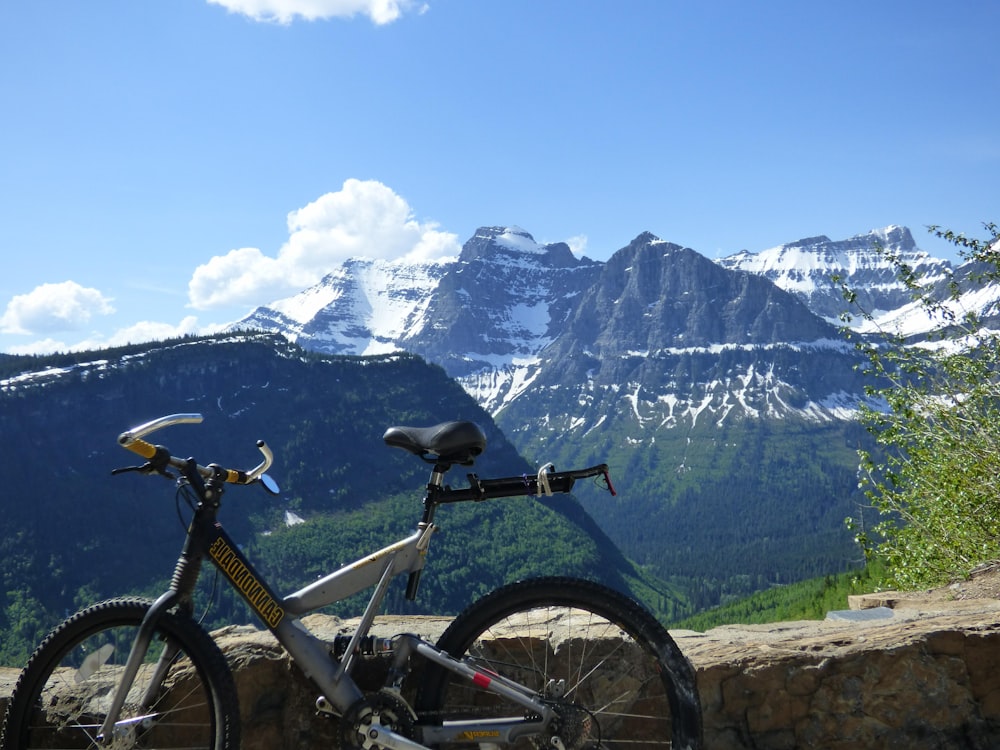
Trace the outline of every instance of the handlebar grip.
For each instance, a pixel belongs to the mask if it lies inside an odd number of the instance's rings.
[[[125,448],[138,454],[148,460],[153,458],[157,452],[157,447],[139,438],[134,438],[127,440],[124,435],[118,439],[121,445]]]
[[[273,453],[263,440],[257,440],[257,446],[262,454],[262,461],[252,469],[246,471],[226,468],[216,464],[211,464],[207,467],[198,466],[198,471],[207,478],[211,476],[222,479],[226,483],[246,485],[258,481],[273,461]]]
[[[223,469],[225,482],[235,484],[247,484],[251,483],[256,479],[251,474],[245,471],[230,469]]]
[[[175,414],[162,417],[143,424],[121,433],[118,437],[118,441],[121,446],[134,452],[147,459],[151,460],[157,454],[157,447],[142,439],[147,435],[155,431],[171,425],[187,423],[200,423],[203,418],[200,414],[192,413]]]

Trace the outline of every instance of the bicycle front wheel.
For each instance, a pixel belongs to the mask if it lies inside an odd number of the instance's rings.
[[[0,746],[4,750],[32,750],[36,748],[202,748],[220,750],[239,747],[239,711],[233,679],[222,653],[204,630],[188,617],[168,612],[161,617],[147,655],[114,728],[114,736],[98,742],[98,735],[143,618],[151,605],[147,599],[113,599],[84,609],[57,627],[34,652],[18,680],[6,712]],[[149,690],[158,667],[163,677]]]
[[[693,668],[665,629],[647,611],[626,596],[598,584],[571,578],[543,578],[512,584],[487,595],[464,611],[443,634],[437,645],[456,658],[465,657],[481,670],[499,674],[532,689],[555,709],[558,719],[546,734],[524,738],[513,746],[524,749],[562,747],[571,750],[606,748],[669,748],[695,750],[701,747],[701,711]],[[434,723],[511,715],[511,704],[444,669],[431,664],[418,700],[418,716]]]

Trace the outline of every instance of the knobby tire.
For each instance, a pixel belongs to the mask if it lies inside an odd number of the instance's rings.
[[[114,743],[99,745],[96,737],[135,636],[151,603],[146,599],[123,598],[106,601],[84,609],[55,628],[32,654],[15,687],[4,718],[0,750],[30,750],[55,747],[62,748],[208,748],[212,750],[239,749],[239,711],[233,677],[219,648],[198,624],[187,617],[169,611],[160,618],[146,662],[142,665],[120,715]],[[181,649],[152,705],[139,711],[137,703],[162,649],[172,643]]]
[[[596,583],[568,578],[544,578],[512,584],[495,591],[467,608],[442,635],[437,645],[455,657],[467,657],[486,672],[504,675],[536,690],[555,706],[560,719],[553,733],[567,750],[587,750],[599,748],[665,748],[697,750],[702,742],[701,712],[694,670],[664,627],[646,610],[626,596]],[[441,667],[430,665],[417,698],[417,713],[433,723],[461,718],[511,716],[517,709]],[[548,735],[521,738],[513,748],[550,748],[560,746]],[[478,747],[471,740],[465,747]]]

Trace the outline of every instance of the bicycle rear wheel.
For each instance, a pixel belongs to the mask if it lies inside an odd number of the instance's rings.
[[[534,690],[557,709],[558,723],[547,735],[522,738],[514,748],[564,747],[568,750],[603,748],[683,748],[694,750],[701,747],[701,713],[694,670],[665,629],[647,611],[627,597],[598,584],[571,578],[543,578],[511,584],[488,595],[465,610],[443,634],[437,645],[455,657],[466,657],[482,670],[500,674]],[[430,665],[416,704],[421,721],[446,722],[450,720],[512,716],[512,706],[437,665]]]
[[[91,606],[62,623],[37,648],[19,677],[6,712],[0,746],[4,750],[32,750],[36,748],[206,748],[217,750],[239,747],[239,711],[232,675],[221,652],[208,635],[190,618],[168,612],[160,619],[146,661],[142,665],[117,722],[113,741],[99,745],[97,737],[137,632],[151,603],[143,599],[115,599]],[[161,654],[175,651],[164,679],[149,705],[139,706]]]

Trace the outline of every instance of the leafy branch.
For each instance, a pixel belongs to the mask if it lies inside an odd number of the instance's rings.
[[[870,311],[860,310],[868,334],[851,334],[866,359],[868,403],[861,407],[860,419],[876,441],[873,450],[860,452],[859,483],[880,521],[870,530],[852,519],[847,519],[868,558],[884,560],[890,584],[902,587],[934,585],[966,575],[981,562],[1000,557],[1000,333],[989,325],[1000,316],[997,298],[984,305],[984,295],[1000,278],[1000,237],[996,224],[985,224],[988,238],[974,239],[932,226],[930,232],[958,246],[962,265],[943,279],[925,280],[895,252],[878,248],[912,294],[915,309],[924,311],[933,323],[931,332],[919,336],[900,327],[886,329]],[[845,298],[858,310],[856,293],[842,286]],[[962,304],[975,298],[975,305]]]

